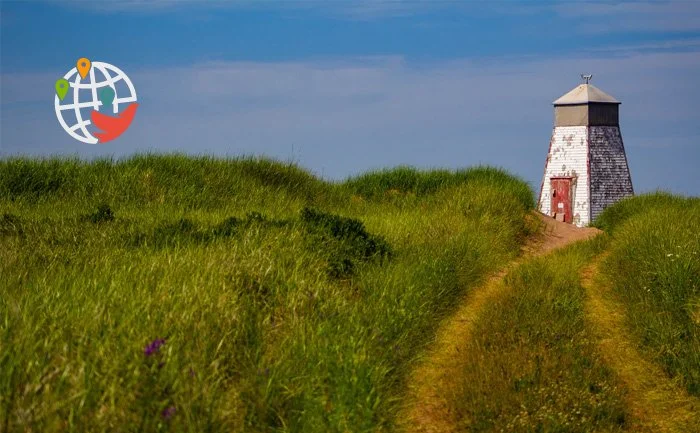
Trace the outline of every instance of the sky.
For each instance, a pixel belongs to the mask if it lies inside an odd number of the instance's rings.
[[[661,189],[687,195],[700,195],[700,1],[606,2],[542,1],[376,0],[231,0],[227,1],[163,0],[0,0],[0,157],[31,156],[125,157],[144,152],[174,152],[223,156],[261,155],[296,163],[327,179],[342,179],[372,169],[403,165],[425,168],[458,168],[482,164],[503,167],[527,180],[538,193],[553,125],[552,101],[581,83],[580,73],[594,74],[591,83],[622,101],[619,120],[636,193]],[[102,144],[83,144],[64,132],[54,114],[54,82],[72,68],[80,56],[116,65],[128,75],[137,91],[139,107],[131,127],[116,140]]]

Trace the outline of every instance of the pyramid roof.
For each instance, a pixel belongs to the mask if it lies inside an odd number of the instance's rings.
[[[599,89],[591,84],[581,84],[576,87],[553,102],[554,105],[575,105],[593,103],[603,103],[620,104],[620,102],[610,95]]]

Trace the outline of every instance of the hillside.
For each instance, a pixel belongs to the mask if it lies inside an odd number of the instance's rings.
[[[0,432],[21,431],[359,432],[366,431],[483,432],[700,431],[700,199],[653,193],[624,200],[606,210],[590,229],[578,229],[535,213],[532,190],[522,180],[494,167],[422,171],[404,167],[367,173],[341,182],[327,182],[294,165],[267,160],[143,155],[120,161],[6,159],[0,165]]]
[[[700,432],[700,402],[697,385],[700,352],[697,315],[700,277],[700,250],[699,201],[657,192],[624,200],[607,209],[596,222],[605,233],[542,257],[521,257],[506,270],[466,296],[462,310],[445,322],[414,384],[422,398],[412,401],[404,430],[426,432],[568,431]],[[560,242],[565,236],[545,230],[545,236],[554,236]],[[424,383],[420,376],[436,379]]]
[[[532,193],[523,181],[493,168],[421,172],[408,168],[369,173],[341,183],[327,183],[293,165],[254,159],[224,160],[178,156],[138,156],[122,162],[12,159],[0,162],[0,318],[0,423],[5,431],[103,431],[116,429],[134,431],[359,431],[392,430],[411,362],[429,342],[440,321],[454,310],[456,300],[517,254],[530,230],[525,217],[533,206]]]

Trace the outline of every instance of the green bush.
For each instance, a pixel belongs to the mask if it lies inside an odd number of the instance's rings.
[[[114,214],[109,205],[105,204],[100,204],[95,212],[84,216],[84,219],[93,223],[99,223],[112,221],[115,219]]]
[[[376,257],[382,258],[387,257],[391,254],[391,250],[387,242],[381,237],[368,233],[361,221],[315,210],[308,208],[303,208],[301,215],[301,222],[315,239],[312,245],[329,251],[329,272],[332,277],[337,278],[346,277],[353,274],[357,261],[366,261]]]

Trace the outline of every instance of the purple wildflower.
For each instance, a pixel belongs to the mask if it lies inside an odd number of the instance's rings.
[[[149,344],[144,348],[144,355],[146,356],[150,356],[154,354],[159,351],[160,347],[164,345],[166,342],[166,340],[161,338],[157,338]]]
[[[166,408],[161,412],[161,416],[164,420],[168,421],[175,415],[176,411],[176,410],[175,406],[170,406]]]

